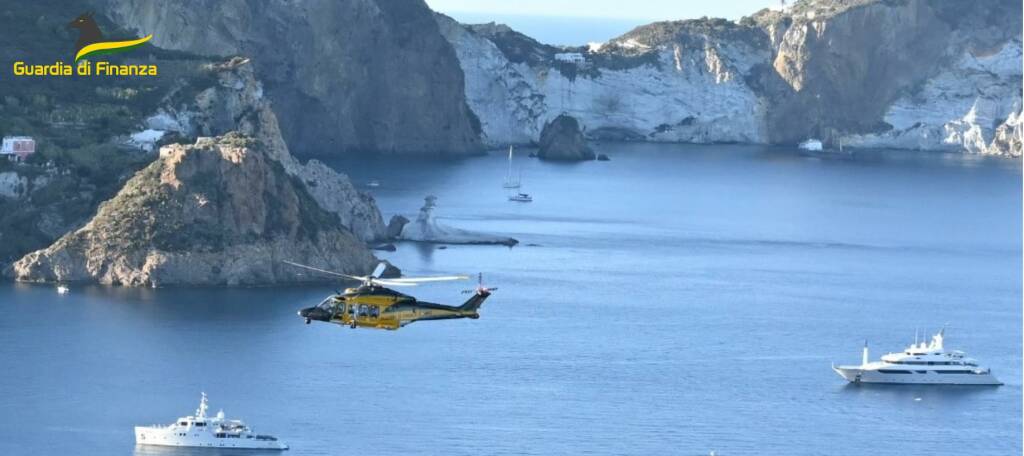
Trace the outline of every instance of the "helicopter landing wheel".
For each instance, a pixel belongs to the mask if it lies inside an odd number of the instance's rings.
[[[305,324],[307,325],[311,324],[311,320],[310,318],[306,318],[305,320]]]

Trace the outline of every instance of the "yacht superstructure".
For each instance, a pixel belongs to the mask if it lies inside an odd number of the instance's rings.
[[[206,394],[202,393],[200,405],[193,416],[181,417],[172,424],[164,426],[135,426],[136,444],[166,446],[283,450],[287,450],[289,446],[272,436],[255,434],[252,429],[240,420],[227,420],[222,409],[213,417],[207,417],[208,403]]]
[[[867,344],[864,345],[861,365],[833,366],[834,370],[841,376],[852,383],[934,384],[981,385],[1001,385],[988,368],[980,366],[975,359],[969,358],[961,351],[949,351],[944,348],[944,329],[933,336],[930,343],[916,342],[908,347],[902,352],[883,355],[880,361],[869,362]]]

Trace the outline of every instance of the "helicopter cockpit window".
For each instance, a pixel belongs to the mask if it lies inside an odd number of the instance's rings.
[[[328,297],[322,302],[317,306],[320,308],[326,310],[330,310],[334,305],[334,298],[332,297]]]

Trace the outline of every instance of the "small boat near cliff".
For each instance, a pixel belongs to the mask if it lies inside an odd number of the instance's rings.
[[[819,152],[823,150],[823,142],[817,139],[810,138],[798,144],[799,149],[806,151],[810,151]]]
[[[533,202],[532,196],[526,193],[520,193],[516,193],[508,197],[509,201],[520,202]]]

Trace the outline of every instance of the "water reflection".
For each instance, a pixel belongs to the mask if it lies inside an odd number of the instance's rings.
[[[848,383],[839,390],[841,396],[847,396],[851,399],[879,398],[885,401],[898,402],[913,401],[917,402],[938,403],[946,405],[953,405],[977,397],[985,397],[997,394],[1002,386],[996,385],[939,385],[887,384],[860,384]]]
[[[133,455],[136,456],[246,456],[250,455],[254,456],[283,455],[282,450],[231,449],[217,448],[192,448],[172,447],[145,445],[135,445]]]

